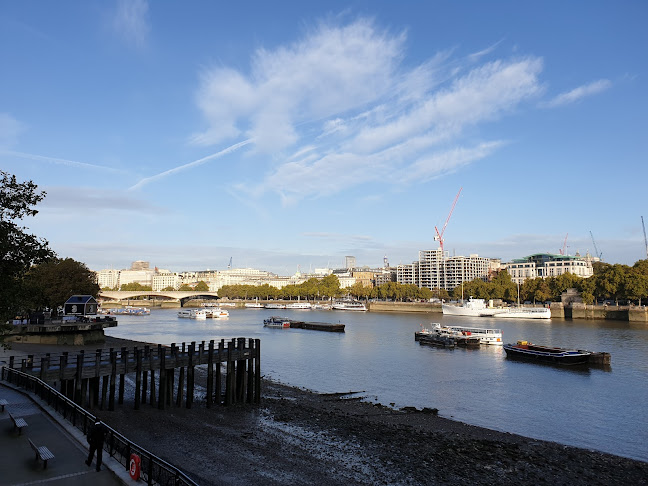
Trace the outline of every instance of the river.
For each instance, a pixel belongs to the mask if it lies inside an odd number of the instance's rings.
[[[549,321],[458,317],[454,316],[358,312],[245,309],[229,309],[230,318],[199,320],[177,318],[177,309],[152,309],[150,316],[118,316],[118,327],[106,329],[106,335],[164,344],[243,337],[260,339],[262,374],[282,383],[324,393],[341,392],[359,392],[369,401],[399,408],[407,406],[437,408],[441,416],[484,427],[648,461],[648,425],[644,413],[648,398],[648,325],[617,321],[553,319]],[[482,346],[478,349],[445,349],[422,345],[414,341],[414,333],[429,322],[503,329],[505,343],[526,340],[539,344],[610,352],[611,367],[583,369],[550,366],[507,359],[500,346]],[[344,323],[345,334],[295,329],[263,328],[262,320],[271,315],[310,321]]]

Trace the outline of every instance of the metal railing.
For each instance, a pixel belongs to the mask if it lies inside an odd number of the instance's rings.
[[[199,486],[194,481],[177,468],[134,443],[113,429],[107,426],[108,433],[104,445],[104,450],[107,452],[128,470],[130,466],[131,455],[136,454],[140,459],[140,478],[150,485],[158,484],[164,486]],[[17,386],[34,393],[45,401],[75,427],[87,435],[89,428],[94,422],[96,417],[86,410],[38,378],[15,369],[2,366],[2,379]]]

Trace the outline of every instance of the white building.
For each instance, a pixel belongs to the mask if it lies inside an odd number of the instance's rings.
[[[488,280],[491,263],[491,259],[472,254],[467,257],[463,256],[455,256],[451,257],[443,254],[442,250],[439,248],[434,250],[427,250],[419,251],[419,260],[409,264],[397,266],[397,282],[403,284],[414,284],[421,288],[434,289],[438,288],[450,291],[462,283],[476,279]]]
[[[576,256],[547,254],[536,254],[520,259],[516,259],[511,262],[506,264],[506,269],[514,283],[522,283],[526,279],[554,277],[568,273],[584,278],[588,278],[593,275],[592,258],[587,256],[583,257],[577,254]]]
[[[118,288],[119,284],[119,278],[120,270],[107,269],[96,272],[95,271],[97,283],[101,289],[107,288],[111,289]]]
[[[153,276],[152,283],[152,291],[160,291],[167,288],[172,288],[176,291],[180,286],[180,279],[177,273],[166,272],[164,273],[159,273]]]

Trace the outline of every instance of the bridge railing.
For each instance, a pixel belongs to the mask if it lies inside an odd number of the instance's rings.
[[[128,470],[130,466],[131,455],[135,454],[140,457],[141,479],[150,485],[198,486],[196,482],[189,478],[185,473],[131,441],[115,430],[107,426],[108,434],[103,448],[107,452]],[[2,366],[2,379],[31,392],[35,394],[45,401],[75,427],[87,435],[89,428],[95,421],[95,416],[38,378],[15,369]]]

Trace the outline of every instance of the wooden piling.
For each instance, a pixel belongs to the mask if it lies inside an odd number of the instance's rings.
[[[110,380],[110,387],[109,400],[108,411],[114,411],[115,401],[116,382],[117,374],[117,357],[116,352],[111,347],[110,354],[111,369]]]
[[[135,348],[134,352],[136,363],[136,372],[135,378],[136,384],[135,389],[134,406],[135,411],[140,409],[141,397],[142,375],[142,350]]]
[[[260,348],[260,339],[255,339],[255,362],[254,366],[255,370],[255,396],[254,403],[260,404],[261,399],[261,364],[260,359],[261,355]]]
[[[208,356],[207,379],[207,386],[206,407],[211,408],[213,400],[213,376],[214,354],[214,339],[209,342]]]
[[[158,346],[159,372],[159,384],[158,405],[158,409],[164,410],[166,403],[167,398],[166,393],[167,378],[166,371],[166,349],[159,345]]]
[[[188,356],[187,379],[186,404],[187,409],[191,408],[193,400],[194,388],[194,360],[195,342],[192,342],[188,348]]]

